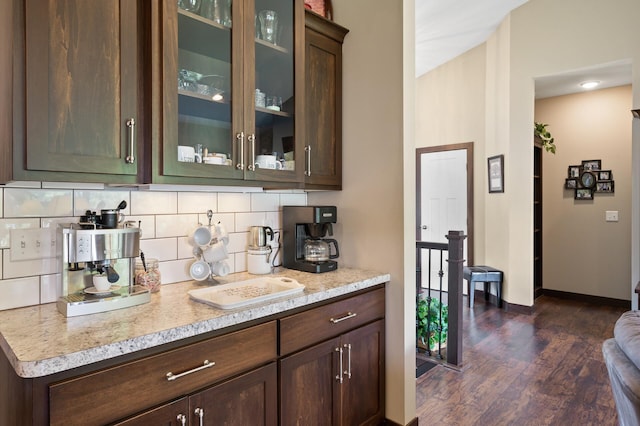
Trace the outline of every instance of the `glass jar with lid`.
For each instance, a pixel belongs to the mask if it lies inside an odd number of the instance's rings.
[[[161,282],[161,275],[160,273],[158,259],[151,258],[145,259],[145,264],[138,258],[135,264],[135,284],[141,286],[150,290],[150,292],[156,292],[160,290]]]

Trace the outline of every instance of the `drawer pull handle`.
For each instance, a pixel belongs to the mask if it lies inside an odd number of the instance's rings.
[[[135,127],[136,123],[134,118],[129,118],[125,123],[129,130],[129,153],[126,157],[125,162],[128,164],[133,164],[135,161],[135,152],[134,154],[135,146]]]
[[[168,372],[166,375],[167,380],[169,381],[173,381],[179,378],[199,371],[208,368],[215,366],[215,362],[210,362],[207,360],[205,360],[202,366],[197,367],[187,371],[177,374],[173,374],[172,372]]]
[[[334,324],[336,324],[342,321],[352,318],[356,317],[357,313],[348,312],[345,316],[338,318],[330,318],[330,322]]]

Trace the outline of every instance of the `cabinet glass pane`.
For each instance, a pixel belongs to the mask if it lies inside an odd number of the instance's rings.
[[[294,59],[293,51],[294,41],[294,2],[290,0],[256,0],[255,6],[255,136],[256,169],[274,169],[295,170],[294,151]],[[273,163],[273,157],[258,157],[262,155],[275,155],[277,163]]]
[[[231,167],[233,150],[231,102],[232,98],[231,46],[232,38],[231,0],[179,0],[178,5],[178,143],[178,161],[204,163],[218,167]]]

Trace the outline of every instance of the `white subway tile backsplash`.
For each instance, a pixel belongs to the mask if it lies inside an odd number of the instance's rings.
[[[49,303],[57,301],[58,298],[62,296],[61,274],[53,274],[51,275],[42,275],[40,278],[40,304]]]
[[[205,213],[209,210],[211,210],[215,213],[217,209],[218,198],[217,193],[197,192],[180,192],[178,195],[178,213],[182,214],[185,213]]]
[[[42,217],[73,216],[73,191],[69,190],[51,190],[35,189],[13,188],[4,188],[4,218],[17,217]]]
[[[0,220],[0,246],[3,260],[0,264],[0,291],[5,285],[9,291],[3,293],[0,310],[42,303],[54,303],[61,294],[61,287],[58,260],[52,258],[11,262],[10,230],[22,228],[55,228],[58,223],[76,223],[86,210],[99,212],[102,208],[115,208],[124,199],[129,205],[124,209],[125,221],[133,221],[142,230],[140,245],[146,257],[159,259],[163,284],[190,280],[189,267],[194,260],[193,247],[187,243],[187,235],[199,223],[208,225],[207,210],[213,210],[211,224],[221,223],[229,233],[228,262],[232,273],[245,271],[249,227],[254,225],[269,226],[278,232],[281,227],[281,205],[306,205],[306,194],[294,191],[242,192],[214,192],[166,189],[159,191],[101,189],[102,184],[72,184],[23,182],[16,185],[0,187],[0,212],[5,212]]]
[[[279,207],[280,198],[279,194],[275,193],[258,193],[254,194],[251,194],[251,210],[255,212],[258,211],[278,211]]]
[[[161,283],[166,284],[184,281],[190,281],[192,280],[189,274],[189,268],[194,259],[181,259],[167,262],[160,262],[159,267],[161,275]]]
[[[28,229],[39,228],[39,224],[40,220],[38,218],[20,219],[15,218],[11,219],[0,219],[0,248],[10,248],[10,231],[14,229]]]
[[[177,205],[177,192],[157,192],[133,191],[131,194],[131,202],[130,211],[132,215],[153,214],[175,214],[178,212]]]
[[[292,194],[285,193],[281,193],[280,196],[280,206],[291,205],[295,205],[302,206],[307,205],[307,193],[290,193]]]
[[[27,306],[36,305],[40,303],[40,278],[36,276],[33,277],[5,280],[0,281],[0,293],[3,295],[0,299],[0,310],[4,310]]]
[[[156,226],[156,216],[150,215],[146,216],[125,216],[125,221],[131,221],[135,223],[137,227],[139,227],[141,231],[141,239],[156,238],[156,232],[155,230]]]
[[[229,242],[227,246],[227,251],[230,253],[246,252],[247,249],[249,233],[247,232],[240,233],[229,233]]]
[[[79,219],[78,217],[67,216],[69,217],[47,218],[42,218],[40,221],[40,227],[45,228],[52,228],[57,229],[58,224],[78,223]]]
[[[156,216],[156,238],[173,237],[187,236],[198,224],[197,217],[195,214],[187,214],[185,215],[160,215]]]
[[[251,211],[251,194],[245,193],[218,193],[218,211],[223,213],[228,212],[247,212]]]
[[[163,261],[175,260],[177,257],[177,238],[162,238],[160,239],[148,239],[140,241],[140,248],[144,253],[146,259],[154,258]]]
[[[52,274],[58,272],[59,266],[58,261],[55,257],[41,259],[12,261],[10,250],[3,250],[3,263],[2,278],[6,279]]]
[[[185,259],[190,258],[195,259],[193,251],[194,247],[188,243],[188,237],[177,237],[177,259]]]
[[[247,270],[246,262],[247,260],[247,255],[246,251],[241,253],[237,253],[232,256],[234,260],[234,268],[231,269],[235,272],[242,272]]]
[[[266,213],[261,212],[250,213],[236,213],[236,227],[235,232],[247,232],[251,226],[266,226]]]
[[[118,191],[110,190],[101,191],[99,190],[74,190],[74,216],[83,216],[87,210],[94,212],[98,215],[100,215],[100,210],[105,209],[116,209],[123,200],[127,202],[127,207],[120,212],[127,214],[129,213],[130,195],[130,191],[116,190]]]

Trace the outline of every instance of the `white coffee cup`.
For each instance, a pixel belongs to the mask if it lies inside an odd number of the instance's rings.
[[[111,283],[108,280],[108,279],[107,275],[93,275],[92,279],[93,281],[93,285],[97,291],[102,292],[108,291],[111,287]]]
[[[207,246],[211,242],[212,236],[210,228],[206,226],[197,226],[189,235],[189,242],[192,246],[203,247]]]
[[[203,255],[202,253],[203,258],[206,262],[211,263],[218,262],[228,258],[228,253],[225,245],[223,241],[220,241],[207,247],[203,249]]]
[[[217,276],[225,276],[229,274],[230,272],[230,267],[226,261],[220,261],[211,265],[211,273]]]
[[[191,278],[197,281],[201,281],[206,280],[209,276],[211,272],[209,265],[206,261],[198,260],[191,264],[189,271]]]
[[[263,169],[272,169],[281,170],[283,166],[277,159],[276,155],[259,155],[256,157],[256,161],[255,165]]]

